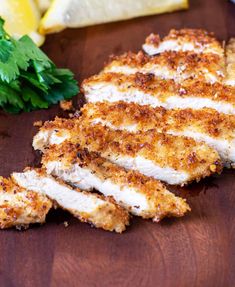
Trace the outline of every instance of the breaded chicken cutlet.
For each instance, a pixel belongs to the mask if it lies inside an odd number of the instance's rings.
[[[146,55],[141,51],[136,54],[131,52],[126,53],[120,56],[115,56],[111,57],[110,62],[106,65],[102,71],[102,73],[120,73],[128,75],[137,73],[137,72],[145,74],[152,74],[161,79],[172,79],[176,82],[180,83],[187,79],[192,79],[202,81],[209,83],[222,82],[225,76],[225,59],[215,54],[198,54],[191,52],[183,52],[167,51],[153,57]]]
[[[90,190],[94,188],[106,196],[112,196],[116,202],[133,214],[145,218],[151,218],[156,222],[167,216],[173,216],[177,217],[182,216],[190,209],[188,205],[184,199],[177,197],[166,189],[164,185],[158,181],[147,177],[135,171],[126,171],[125,169],[115,165],[101,157],[96,153],[80,148],[76,145],[65,141],[63,144],[50,147],[43,156],[42,162],[48,173],[58,177],[73,185],[86,190]]]
[[[51,176],[46,174],[43,170],[37,169],[27,169],[22,173],[13,173],[12,176],[15,182],[23,188],[33,190],[37,195],[42,197],[46,195],[59,206],[72,214],[83,222],[87,222],[98,228],[110,231],[115,231],[119,233],[124,231],[129,223],[129,217],[128,212],[116,204],[112,198],[101,196],[95,193],[91,193],[70,187],[60,180],[57,180]]]
[[[222,45],[216,39],[213,33],[210,33],[202,29],[182,29],[178,30],[172,29],[167,36],[166,36],[161,40],[159,35],[155,34],[151,34],[147,37],[143,46],[143,49],[147,54],[152,55],[158,54],[167,51],[192,51],[195,53],[210,53],[218,55],[221,57],[224,57],[224,51]]]
[[[142,105],[149,105],[153,107],[161,106],[168,109],[177,108],[183,109],[185,108],[200,109],[205,107],[214,109],[221,113],[230,114],[235,115],[235,87],[225,86],[218,83],[213,84],[213,85],[199,81],[192,80],[186,81],[180,85],[171,80],[161,80],[150,74],[146,75],[139,73],[132,75],[126,75],[114,73],[109,73],[107,74],[99,74],[91,77],[83,81],[82,87],[85,97],[88,102],[98,102],[107,101],[111,102],[124,101],[129,103],[133,102]]]
[[[235,38],[231,38],[226,46],[226,77],[225,81],[227,85],[235,86]]]
[[[16,184],[11,178],[6,178],[0,177],[0,229],[15,227],[18,229],[26,229],[30,224],[37,223],[43,224],[45,221],[46,216],[52,206],[52,201],[44,195],[39,194],[35,192],[30,189],[21,187]]]
[[[162,107],[154,108],[148,105],[139,105],[134,103],[118,102],[111,103],[109,102],[100,102],[96,103],[88,103],[81,110],[83,119],[91,123],[98,123],[110,127],[111,129],[126,130],[130,132],[145,131],[153,129],[158,132],[182,136],[186,136],[205,143],[217,150],[225,165],[229,167],[230,165],[235,163],[235,115],[230,115],[222,114],[212,109],[203,109],[199,110],[187,109],[177,109],[167,110]]]
[[[167,189],[159,180],[176,185],[184,185],[194,180],[198,181],[203,178],[212,174],[221,172],[223,165],[234,165],[235,159],[235,86],[234,69],[235,57],[235,40],[231,39],[225,50],[212,34],[200,29],[172,30],[162,41],[158,35],[150,34],[143,47],[146,54],[141,51],[135,54],[131,52],[112,58],[100,73],[84,81],[82,88],[88,103],[83,107],[81,116],[68,119],[57,118],[44,124],[33,140],[33,147],[43,152],[42,169],[27,168],[23,173],[13,173],[10,179],[0,178],[1,185],[0,198],[0,228],[7,228],[12,226],[27,227],[29,223],[44,222],[46,214],[54,204],[68,211],[83,222],[88,222],[97,227],[120,233],[124,231],[129,223],[130,213],[157,222],[165,217],[180,217],[190,210],[186,200],[176,196]],[[103,194],[94,193],[93,188]]]
[[[100,124],[91,125],[82,119],[73,119],[63,120],[57,118],[54,122],[49,122],[45,124],[34,138],[33,145],[35,149],[43,150],[47,147],[48,143],[55,144],[59,141],[66,140],[80,144],[83,148],[85,147],[92,151],[99,152],[103,157],[108,159],[114,163],[128,169],[136,170],[148,176],[152,176],[157,179],[162,180],[170,184],[177,184],[182,185],[194,180],[199,180],[204,177],[208,176],[214,172],[220,172],[222,167],[220,157],[216,151],[203,143],[198,143],[193,139],[177,136],[168,135],[156,132],[155,130],[151,130],[143,132],[138,132],[134,134],[126,131],[113,130]]]

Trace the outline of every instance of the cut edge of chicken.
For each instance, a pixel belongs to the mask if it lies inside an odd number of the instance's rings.
[[[181,185],[188,183],[194,180],[199,180],[216,172],[220,173],[222,169],[222,163],[217,151],[213,149],[204,143],[198,143],[192,138],[183,137],[164,134],[151,130],[145,132],[129,133],[131,132],[113,130],[100,124],[90,125],[79,120],[74,129],[66,129],[66,123],[64,123],[64,127],[60,126],[61,129],[65,129],[68,136],[67,140],[81,145],[82,148],[87,148],[91,151],[98,152],[104,157],[116,164],[122,166],[127,169],[137,170],[147,176],[151,176],[158,180],[162,180],[170,184]],[[52,133],[42,129],[36,137],[42,139]],[[44,149],[46,148],[40,140],[34,143],[34,148]],[[54,133],[60,130],[55,127]],[[181,148],[178,155],[177,149]],[[158,148],[163,149],[161,152]],[[165,150],[168,150],[167,154]]]
[[[41,223],[39,224],[45,223],[46,217],[49,211],[52,207],[52,202],[47,196],[35,193],[35,192],[29,189],[22,188],[13,181],[12,178],[6,178],[0,177],[0,229],[15,227],[19,230],[28,228],[30,224]]]
[[[221,113],[230,114],[235,115],[235,101],[233,96],[235,91],[233,87],[223,87],[219,84],[209,85],[195,81],[186,82],[182,85],[178,85],[168,80],[160,82],[155,78],[139,73],[135,75],[124,75],[113,73],[109,73],[107,74],[100,74],[83,81],[82,88],[87,102],[101,102],[106,101],[111,102],[124,101],[130,103],[136,103],[140,105],[149,105],[153,107],[159,107],[161,106],[167,109],[174,109],[178,108],[183,109],[190,108],[194,109],[211,108],[216,110]]]
[[[224,51],[222,46],[219,42],[214,36],[214,34],[201,29],[182,29],[178,30],[172,29],[167,36],[165,36],[162,40],[158,34],[151,33],[146,39],[143,45],[143,49],[146,53],[150,55],[154,55],[166,51],[192,51],[196,53],[212,53],[220,55],[222,58],[224,55]]]
[[[17,184],[25,188],[29,188],[35,192],[46,195],[54,201],[55,201],[57,205],[71,213],[81,221],[89,223],[98,228],[101,228],[108,231],[116,231],[117,233],[121,233],[126,229],[126,225],[129,225],[129,216],[128,212],[116,204],[112,198],[106,198],[97,194],[84,191],[70,187],[60,180],[58,180],[47,174],[43,171],[38,169],[27,169],[22,173],[13,173],[12,177]]]
[[[215,54],[197,54],[189,51],[185,52],[166,51],[156,56],[149,56],[140,51],[136,54],[131,52],[125,53],[119,56],[113,56],[101,72],[104,73],[117,73],[129,75],[134,74],[138,72],[144,74],[152,74],[156,77],[163,80],[173,80],[178,83],[181,83],[186,80],[192,79],[205,82],[209,84],[222,83],[225,75],[225,57],[222,58]]]
[[[145,218],[153,218],[153,220],[158,221],[162,218],[168,216],[183,216],[186,211],[190,209],[184,199],[177,197],[166,189],[164,185],[155,179],[147,177],[135,171],[127,171],[123,168],[112,163],[106,160],[95,153],[82,150],[75,145],[67,142],[59,146],[53,146],[44,154],[42,162],[48,173],[57,176],[73,185],[86,190],[94,188],[106,196],[113,196],[116,202],[133,214]]]
[[[204,142],[213,148],[217,150],[227,168],[232,166],[230,165],[235,163],[235,116],[217,113],[219,112],[212,109],[205,109],[199,110],[187,109],[183,110],[177,109],[167,110],[162,107],[153,108],[147,105],[143,106],[133,103],[128,103],[121,101],[113,103],[108,102],[88,103],[81,109],[83,120],[91,124],[101,124],[115,130],[125,130],[129,132],[147,131],[148,130],[154,129],[158,132],[179,136],[186,136],[200,142]]]
[[[235,86],[235,38],[231,38],[226,46],[226,74],[225,83],[228,85]]]

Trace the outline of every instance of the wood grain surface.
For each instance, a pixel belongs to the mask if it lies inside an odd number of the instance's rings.
[[[39,227],[34,227],[24,232],[9,230],[0,232],[0,287],[7,287],[64,287],[107,287],[111,286],[134,287],[151,287],[155,286],[168,287],[185,287],[190,286],[199,287],[235,287],[235,171],[225,170],[222,175],[214,177],[181,189],[175,188],[176,192],[187,197],[193,211],[181,219],[167,219],[158,224],[135,218],[126,233],[119,235],[92,228],[87,224],[82,224],[65,212],[54,211],[49,214],[46,225]],[[48,36],[43,48],[52,59],[61,67],[68,67],[74,71],[79,81],[99,71],[109,55],[123,52],[128,50],[137,51],[150,32],[159,32],[162,36],[172,28],[190,27],[197,28],[204,28],[214,32],[221,41],[235,35],[235,5],[223,0],[197,0],[191,2],[190,10],[157,16],[146,17],[128,21],[80,29],[68,30],[61,33]],[[7,176],[13,171],[21,171],[25,166],[37,164],[38,159],[31,147],[32,138],[36,131],[33,121],[52,119],[55,115],[64,113],[55,106],[48,110],[22,114],[15,116],[0,112],[0,175]],[[63,221],[68,221],[69,225],[66,229]],[[78,96],[78,103],[82,102],[82,97]]]

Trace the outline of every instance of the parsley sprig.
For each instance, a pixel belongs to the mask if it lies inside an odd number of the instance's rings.
[[[24,36],[17,40],[14,39],[8,35],[4,29],[4,20],[0,17],[0,107],[6,111],[12,113],[17,113],[21,111],[29,111],[42,108],[47,108],[51,105],[57,103],[61,100],[69,99],[74,96],[79,92],[78,86],[73,74],[69,69],[58,69],[55,65],[33,42],[28,36]]]

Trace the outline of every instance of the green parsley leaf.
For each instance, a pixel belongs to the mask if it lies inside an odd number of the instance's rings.
[[[38,48],[28,36],[24,36],[18,40],[16,40],[9,36],[4,29],[4,21],[0,16],[0,107],[6,111],[13,113],[17,113],[21,111],[29,111],[41,108],[47,108],[52,104],[57,104],[60,100],[69,99],[76,95],[79,91],[76,80],[74,79],[74,75],[69,69],[58,69],[52,61],[47,56],[43,51]]]

